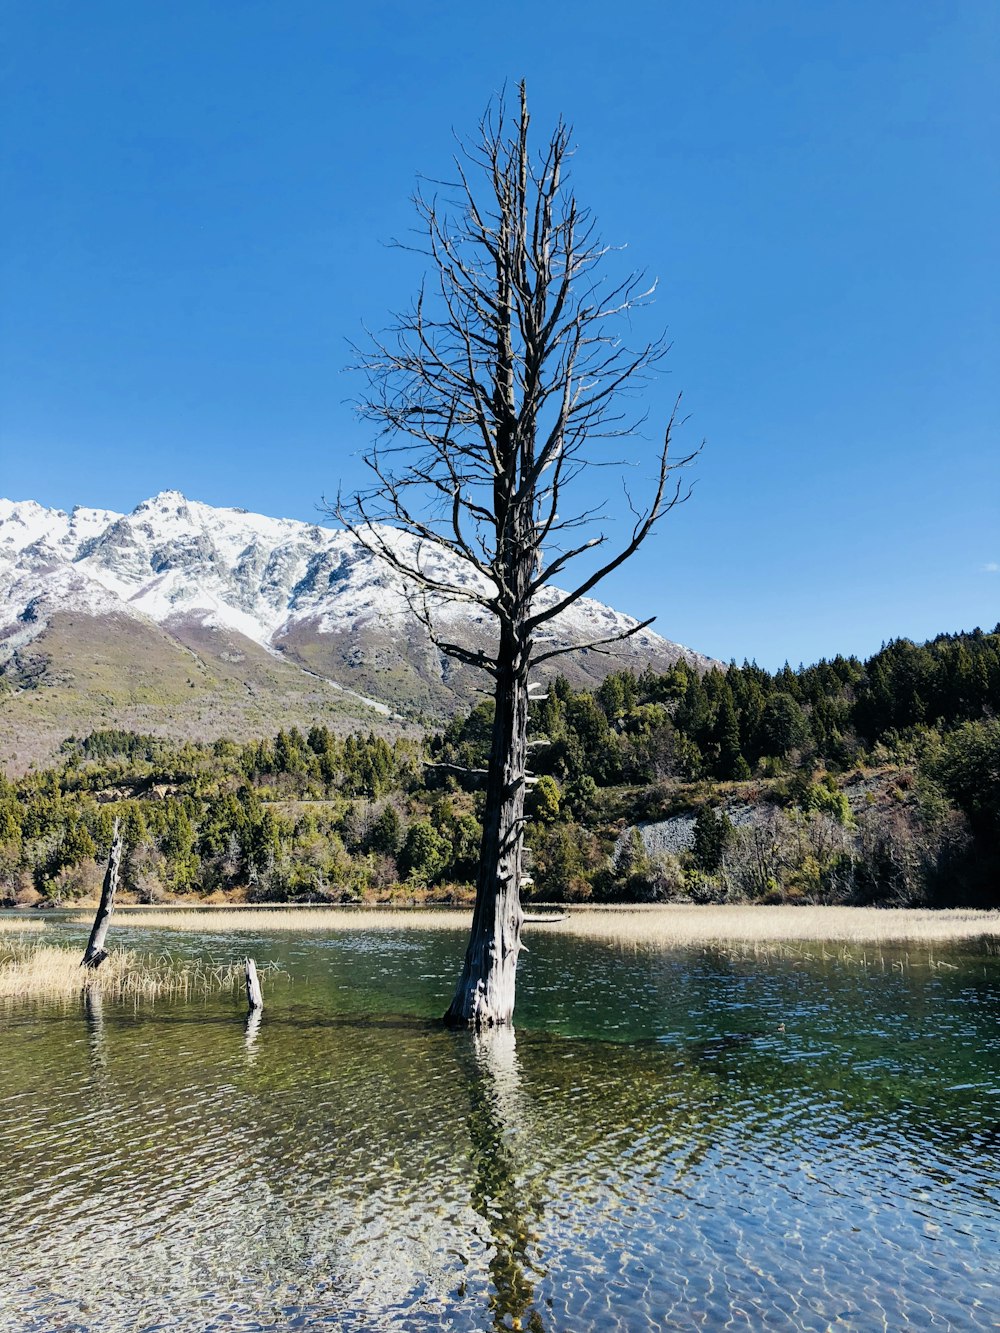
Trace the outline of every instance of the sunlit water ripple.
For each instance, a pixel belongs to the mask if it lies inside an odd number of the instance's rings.
[[[996,1173],[1000,1136],[1000,961],[978,946],[882,954],[876,963],[807,949],[747,958],[721,950],[635,951],[534,932],[522,976],[518,1033],[478,1039],[437,1026],[456,968],[461,936],[439,933],[196,939],[149,935],[137,945],[224,959],[248,948],[281,971],[264,975],[268,1002],[258,1029],[246,1031],[238,995],[138,1006],[13,1004],[0,1009],[1,1325],[19,1330],[285,1329],[554,1330],[996,1328],[1000,1314],[1000,1207]]]

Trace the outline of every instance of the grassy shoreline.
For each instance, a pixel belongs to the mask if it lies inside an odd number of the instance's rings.
[[[89,971],[82,969],[80,948],[50,943],[34,938],[0,941],[0,1000],[20,1000],[36,996],[55,998],[89,993],[111,998],[145,1000],[167,997],[184,997],[233,988],[242,978],[242,969],[235,964],[215,967],[158,956],[136,953],[126,948],[114,947],[98,970]]]
[[[945,941],[1000,935],[1000,910],[931,909],[780,905],[668,905],[572,906],[559,924],[526,928],[552,930],[589,938],[664,945],[721,941],[755,941],[812,940],[820,942]],[[315,907],[277,905],[264,907],[198,908],[123,908],[115,913],[113,929],[164,929],[191,932],[345,931],[378,930],[467,929],[472,915],[467,909]],[[89,914],[77,913],[68,918],[75,924],[89,925]]]
[[[213,967],[128,948],[131,932],[155,929],[190,934],[261,934],[303,931],[326,935],[360,931],[453,930],[460,942],[472,919],[468,910],[301,907],[279,905],[267,908],[126,908],[116,911],[111,928],[127,942],[113,948],[106,962],[94,973],[80,969],[81,946],[57,942],[60,922],[84,929],[90,925],[90,913],[79,912],[46,921],[14,914],[0,915],[0,1001],[74,996],[90,992],[117,999],[152,1000],[161,997],[185,997],[233,988],[242,977],[242,968],[235,964]],[[757,956],[829,946],[865,961],[859,950],[887,945],[926,947],[975,940],[1000,940],[1000,911],[904,909],[845,907],[675,905],[622,906],[575,906],[558,923],[527,924],[527,932],[549,930],[600,943],[638,949],[680,949],[707,945],[752,952]]]

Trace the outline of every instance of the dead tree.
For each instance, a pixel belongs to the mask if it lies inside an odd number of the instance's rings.
[[[119,880],[123,843],[119,820],[114,821],[110,851],[100,901],[84,956],[80,965],[90,969],[97,969],[108,955],[103,946],[109,927]]]
[[[249,1013],[263,1011],[263,1001],[262,992],[255,961],[252,957],[245,957],[245,986]]]
[[[402,576],[415,610],[438,650],[492,676],[495,707],[474,918],[464,967],[446,1020],[476,1026],[511,1022],[522,916],[520,907],[530,668],[575,648],[535,646],[536,634],[632,556],[664,515],[687,496],[675,472],[694,456],[673,460],[670,450],[677,419],[676,407],[642,484],[644,501],[635,505],[625,487],[629,527],[616,549],[600,526],[605,507],[572,506],[573,483],[593,467],[641,461],[605,458],[609,440],[633,436],[638,424],[622,418],[619,391],[655,366],[667,349],[661,340],[629,350],[620,335],[629,315],[652,291],[638,274],[610,283],[599,272],[608,249],[598,242],[593,221],[566,184],[571,130],[560,121],[539,154],[529,146],[529,119],[524,85],[519,86],[519,112],[508,117],[502,97],[455,159],[456,180],[436,194],[417,191],[419,250],[430,260],[430,273],[411,308],[358,356],[369,387],[359,407],[380,432],[366,460],[373,478],[369,488],[339,498],[332,511],[363,544]],[[495,624],[495,651],[469,648],[442,628],[441,608],[451,603],[471,603],[489,612]],[[579,647],[601,649],[644,628],[650,621]],[[587,565],[569,591],[541,593],[559,587],[581,556]]]

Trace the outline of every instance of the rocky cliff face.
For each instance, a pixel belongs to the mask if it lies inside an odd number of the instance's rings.
[[[162,631],[148,642],[163,643],[163,635],[197,655],[239,656],[241,643],[370,701],[405,717],[441,715],[474,695],[484,682],[482,675],[442,658],[411,611],[401,579],[344,531],[192,502],[170,490],[143,502],[129,515],[79,507],[68,513],[29,502],[0,501],[0,668],[11,678],[16,662],[39,657],[51,627],[67,617],[107,623],[108,630],[124,616]],[[557,668],[579,683],[596,680],[622,664],[664,669],[680,656],[704,666],[707,659],[646,629],[617,647],[611,656],[584,651],[559,660]],[[580,644],[630,628],[636,621],[588,598],[545,627],[554,642]],[[489,642],[491,618],[478,608],[452,602],[438,611],[452,636],[471,646]],[[421,559],[455,579],[468,578],[447,550],[423,550]],[[394,532],[390,539],[409,549],[414,539]],[[74,664],[56,662],[64,684]]]

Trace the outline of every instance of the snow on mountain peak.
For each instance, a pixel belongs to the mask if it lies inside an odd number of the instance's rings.
[[[49,613],[69,608],[102,615],[111,608],[165,623],[177,618],[234,630],[273,651],[305,624],[315,634],[354,633],[369,625],[388,632],[414,625],[401,578],[347,532],[295,520],[273,518],[234,508],[219,508],[188,499],[178,490],[166,490],[138,504],[130,514],[76,506],[70,514],[29,501],[0,500],[0,639],[31,604],[37,623],[40,607]],[[635,625],[634,620],[584,598],[549,629],[577,640],[604,637]],[[420,563],[438,577],[465,587],[481,580],[445,548],[434,548],[401,531],[384,529],[385,541],[412,558],[420,547]],[[470,632],[481,633],[488,619],[481,609],[458,601],[445,608],[449,625],[467,620]],[[630,642],[659,656],[672,646],[647,630]]]

